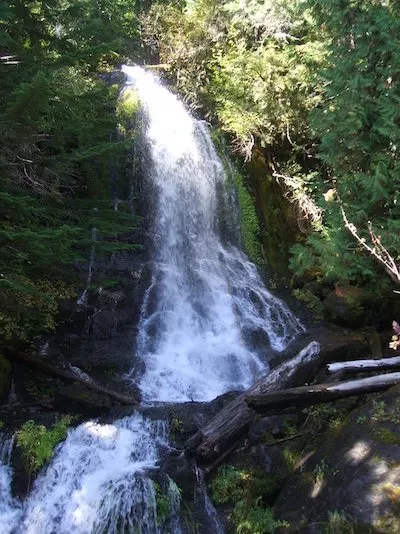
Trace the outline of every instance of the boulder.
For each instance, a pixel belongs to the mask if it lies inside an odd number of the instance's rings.
[[[400,531],[399,509],[400,503],[400,412],[399,398],[400,387],[397,386],[382,394],[368,398],[367,402],[343,417],[341,425],[330,430],[317,441],[302,451],[294,473],[288,478],[274,507],[276,517],[288,521],[291,527],[284,532],[297,532],[315,534],[326,532],[329,524],[335,521],[354,526],[354,532],[370,532],[395,533]],[[351,530],[334,530],[342,532]]]

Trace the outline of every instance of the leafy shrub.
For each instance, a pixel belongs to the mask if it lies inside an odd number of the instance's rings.
[[[21,429],[16,434],[18,447],[21,449],[22,455],[28,472],[32,473],[36,472],[52,457],[55,447],[66,438],[68,427],[73,419],[69,416],[64,416],[50,429],[31,420],[25,422]]]
[[[262,501],[274,494],[278,489],[277,481],[273,477],[267,476],[263,473],[258,471],[250,471],[240,470],[232,466],[226,465],[220,468],[216,476],[212,482],[212,496],[214,501],[218,504],[230,504],[234,505],[232,514],[232,518],[236,528],[235,531],[238,534],[266,534],[273,533],[279,527],[287,526],[287,523],[274,519],[272,509]]]

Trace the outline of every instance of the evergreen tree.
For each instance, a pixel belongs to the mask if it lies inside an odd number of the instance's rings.
[[[321,173],[313,179],[314,197],[318,205],[325,211],[323,228],[309,237],[305,246],[299,244],[295,249],[294,269],[302,271],[308,268],[316,269],[331,278],[360,283],[375,281],[379,278],[379,268],[361,242],[357,242],[345,226],[345,217],[353,231],[376,251],[383,245],[395,262],[399,262],[400,240],[400,208],[398,201],[400,186],[400,90],[398,82],[400,73],[400,10],[398,2],[365,0],[339,0],[328,2],[322,0],[309,2],[317,19],[329,37],[329,64],[319,75],[324,88],[322,104],[312,113],[312,125],[316,136],[321,139],[317,155],[323,164]],[[323,193],[331,202],[324,201]]]

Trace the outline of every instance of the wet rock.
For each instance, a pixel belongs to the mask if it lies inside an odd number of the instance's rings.
[[[320,363],[323,365],[329,362],[363,358],[371,353],[371,331],[360,330],[356,331],[342,328],[334,325],[322,326],[310,330],[294,339],[282,353],[276,353],[270,358],[269,363],[272,369],[278,366],[279,364],[292,358],[311,342],[316,340],[320,345]],[[303,384],[308,383],[312,377],[310,376],[304,376]]]
[[[111,400],[105,396],[89,390],[82,385],[76,383],[64,387],[57,390],[54,400],[54,405],[57,410],[74,413],[81,413],[90,416],[104,415],[111,408],[113,404]]]
[[[332,320],[344,325],[358,327],[363,326],[364,308],[370,297],[367,293],[359,288],[351,286],[342,287],[337,285],[335,289],[327,295],[323,302],[323,306],[328,319]]]
[[[273,437],[278,436],[282,433],[282,430],[284,425],[284,421],[282,416],[277,416],[273,416],[265,417],[255,421],[250,426],[248,435],[248,439],[250,443],[255,443],[259,442],[262,437],[267,433]]]
[[[323,305],[326,318],[342,326],[354,328],[360,328],[366,326],[373,326],[380,330],[389,327],[393,319],[400,314],[400,305],[399,300],[393,292],[382,292],[378,295],[374,292],[349,285],[345,286],[336,285],[335,289],[329,293],[323,301]]]

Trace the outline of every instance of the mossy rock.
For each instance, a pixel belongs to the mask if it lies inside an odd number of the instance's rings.
[[[337,428],[328,430],[315,443],[314,451],[309,454],[305,454],[295,471],[287,480],[275,505],[275,513],[277,517],[287,520],[290,524],[289,532],[313,533],[318,532],[373,532],[392,533],[399,532],[400,497],[400,388],[397,386],[382,394],[369,396],[366,402],[349,412],[344,407],[341,416],[342,424]],[[334,522],[347,526],[340,530],[331,530]],[[320,531],[312,530],[316,524],[322,526]],[[302,516],[304,520],[300,526],[299,521]]]
[[[248,176],[248,184],[254,196],[256,209],[261,223],[261,230],[260,239],[268,266],[275,271],[284,275],[288,274],[289,249],[294,243],[298,229],[292,216],[292,207],[289,201],[285,199],[282,189],[274,178],[261,150],[255,149],[252,159],[245,165],[245,171]]]

